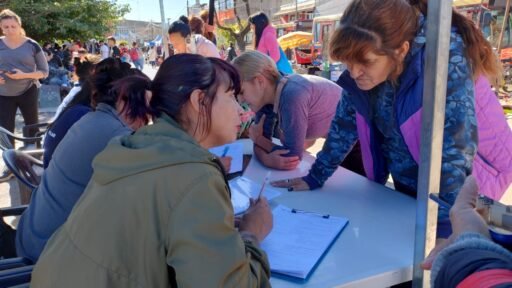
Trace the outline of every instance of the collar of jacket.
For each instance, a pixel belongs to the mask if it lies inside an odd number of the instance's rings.
[[[129,128],[127,129],[134,130],[129,126],[121,119],[117,110],[113,107],[105,103],[98,103],[96,106],[95,112],[96,111],[102,112],[109,115],[118,120],[123,126]]]

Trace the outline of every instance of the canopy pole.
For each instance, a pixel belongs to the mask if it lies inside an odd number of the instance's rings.
[[[413,287],[429,287],[429,273],[425,275],[420,266],[428,252],[435,246],[437,219],[437,205],[427,199],[430,192],[436,193],[439,191],[445,111],[450,39],[452,12],[452,0],[431,0],[428,1],[425,70],[423,94],[423,105],[421,139],[420,157],[418,181],[415,240],[413,271]]]
[[[509,20],[510,2],[510,0],[507,0],[506,5],[504,18],[501,29],[500,33],[497,48],[497,52],[499,56],[501,52],[503,39],[504,35],[504,31],[506,27],[506,25]],[[509,38],[510,36],[510,31],[509,33]]]

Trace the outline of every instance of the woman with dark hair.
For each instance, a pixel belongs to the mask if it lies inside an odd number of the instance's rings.
[[[240,90],[240,81],[235,68],[223,60],[188,54],[179,54],[165,59],[152,84],[153,95],[151,105],[158,115],[154,123],[132,134],[116,139],[94,160],[94,174],[84,194],[67,221],[47,245],[32,274],[32,285],[39,287],[238,287],[270,287],[269,279],[270,275],[266,255],[258,246],[272,228],[272,216],[266,199],[262,198],[244,215],[237,230],[234,225],[234,217],[229,190],[221,163],[206,149],[234,141],[240,127],[239,106],[235,97]]]
[[[199,31],[192,31],[187,17],[181,16],[179,20],[172,23],[168,30],[169,40],[173,47],[175,54],[185,53],[198,54],[207,57],[213,57],[220,58],[220,55],[215,45],[209,40],[204,37],[199,30],[202,30],[202,22],[200,26],[196,24],[193,26]],[[197,17],[193,19],[196,22],[203,21]]]
[[[105,71],[110,71],[117,64],[113,57],[111,60],[104,60],[95,65],[96,58],[90,62],[88,56],[83,62],[77,57],[74,64],[75,70],[75,74],[79,79],[78,84],[70,92],[58,109],[53,122],[48,128],[44,139],[43,168],[47,168],[52,157],[54,151],[58,145],[72,126],[85,115],[93,110],[92,101],[92,96],[94,85],[90,79],[94,74],[95,68],[98,73]]]
[[[426,1],[411,1],[413,5],[404,0],[353,0],[341,18],[340,25],[331,38],[330,51],[331,57],[347,64],[348,69],[338,80],[343,89],[343,94],[324,146],[306,177],[274,183],[293,191],[320,188],[334,172],[356,141],[360,141],[366,176],[372,180],[384,184],[391,173],[396,190],[414,197],[417,193],[420,147],[425,56]],[[512,181],[512,132],[505,121],[502,110],[490,88],[488,79],[493,79],[499,74],[500,68],[490,45],[476,28],[473,23],[454,10],[450,41],[445,118],[440,186],[440,195],[446,202],[453,203],[467,176],[473,174],[485,195],[498,199]],[[447,209],[440,207],[437,238],[447,238],[451,233]]]
[[[77,57],[74,59],[73,68],[73,81],[74,79],[73,87],[64,98],[61,103],[58,107],[53,120],[57,119],[60,115],[68,106],[73,101],[75,97],[85,86],[94,71],[95,66],[102,60],[98,55],[93,55],[89,54],[84,57],[84,61]],[[87,85],[90,90],[90,86],[92,85]]]
[[[117,136],[127,135],[143,126],[149,122],[151,113],[148,102],[150,98],[150,79],[141,75],[126,77],[133,74],[133,70],[127,68],[120,63],[119,59],[108,58],[102,61],[111,61],[113,65],[105,67],[105,70],[97,72],[92,79],[94,86],[92,95],[95,111],[88,113],[72,126],[54,151],[53,156],[41,179],[41,183],[33,193],[30,205],[20,219],[16,241],[18,255],[36,262],[46,243],[50,237],[66,220],[74,206],[82,194],[93,173],[92,163],[97,154],[103,150],[111,139]]]
[[[286,74],[290,74],[294,73],[292,68],[284,52],[277,42],[277,37],[275,28],[271,24],[266,14],[259,12],[250,16],[249,21],[251,23],[251,27],[254,33],[254,49],[262,53],[271,57],[276,63],[279,72]]]

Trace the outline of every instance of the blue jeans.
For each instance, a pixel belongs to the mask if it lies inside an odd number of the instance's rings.
[[[133,62],[134,66],[135,64],[136,69],[141,70],[142,72],[144,64],[144,59],[142,58],[140,58],[134,61]]]

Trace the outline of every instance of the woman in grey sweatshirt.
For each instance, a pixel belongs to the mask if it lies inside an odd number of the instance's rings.
[[[35,41],[25,36],[21,25],[21,21],[20,17],[10,10],[6,9],[0,12],[0,24],[4,37],[0,37],[0,105],[1,109],[0,118],[0,125],[10,131],[14,130],[16,110],[19,108],[27,125],[37,123],[38,119],[38,90],[37,83],[39,79],[44,78],[48,75],[48,64],[41,48]]]

